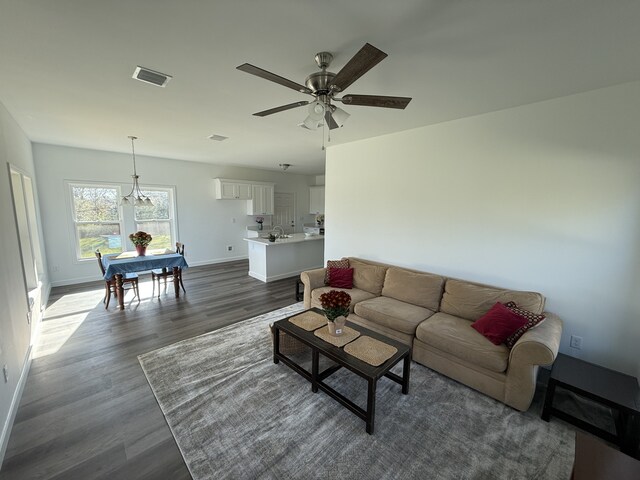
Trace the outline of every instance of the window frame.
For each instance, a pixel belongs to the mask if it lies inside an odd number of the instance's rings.
[[[136,249],[129,241],[127,232],[131,233],[135,232],[137,221],[135,217],[135,208],[125,208],[120,202],[122,191],[130,189],[130,185],[116,182],[104,182],[73,180],[65,180],[67,193],[66,198],[68,210],[70,237],[74,239],[74,246],[73,250],[76,265],[95,261],[95,257],[81,258],[80,240],[77,225],[83,223],[119,223],[122,251],[132,251]],[[76,222],[76,213],[72,187],[115,188],[117,192],[119,221],[101,222]],[[172,247],[179,239],[177,197],[176,187],[172,185],[144,185],[140,184],[141,191],[168,191],[170,196],[169,219]]]
[[[141,184],[140,189],[146,196],[149,192],[160,191],[167,192],[169,195],[169,219],[137,220],[136,217],[136,212],[135,205],[132,209],[132,218],[134,231],[138,231],[137,223],[154,222],[169,222],[170,242],[170,246],[167,248],[174,249],[178,237],[177,232],[177,225],[176,212],[177,208],[175,187],[169,186],[142,186]]]
[[[118,223],[120,227],[121,246],[124,246],[124,234],[125,224],[123,212],[119,200],[122,196],[120,184],[115,183],[67,181],[67,186],[69,206],[69,215],[71,222],[71,227],[73,231],[75,258],[76,262],[81,263],[94,260],[94,257],[84,258],[81,255],[80,240],[78,225],[85,224],[111,224]],[[111,189],[115,189],[118,201],[118,221],[78,221],[76,218],[76,212],[73,191],[74,187],[96,188]]]

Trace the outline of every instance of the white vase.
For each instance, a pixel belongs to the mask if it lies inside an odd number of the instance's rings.
[[[346,317],[342,316],[338,316],[332,321],[328,320],[328,329],[330,334],[334,336],[339,336],[343,334],[346,321]]]

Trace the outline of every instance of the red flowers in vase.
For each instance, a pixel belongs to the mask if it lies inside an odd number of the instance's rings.
[[[320,302],[327,320],[332,321],[341,316],[347,317],[349,314],[349,308],[351,301],[351,297],[347,292],[336,290],[331,290],[331,291],[324,293],[320,296]]]

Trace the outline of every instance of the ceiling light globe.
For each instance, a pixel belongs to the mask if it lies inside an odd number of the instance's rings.
[[[308,111],[310,117],[317,122],[322,121],[325,111],[325,106],[321,101],[316,101],[309,104]]]

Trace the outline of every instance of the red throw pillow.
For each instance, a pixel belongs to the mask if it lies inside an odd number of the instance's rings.
[[[487,313],[471,325],[472,327],[496,345],[500,345],[511,335],[527,323],[526,319],[515,313],[498,301]]]
[[[329,270],[329,286],[335,288],[353,289],[353,268],[335,268],[331,267]]]
[[[532,312],[519,308],[514,302],[510,301],[504,305],[513,312],[522,317],[528,322],[518,329],[505,340],[506,347],[512,348],[522,335],[527,331],[537,326],[545,320],[545,315],[541,314],[535,314]]]
[[[340,260],[328,260],[325,272],[325,282],[324,280],[325,285],[329,285],[329,269],[333,267],[334,268],[341,268],[345,269],[350,267],[348,259],[342,259]]]

